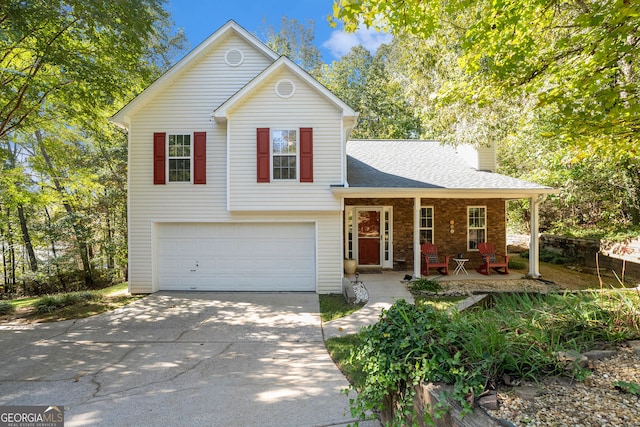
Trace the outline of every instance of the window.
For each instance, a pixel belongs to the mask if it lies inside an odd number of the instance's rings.
[[[274,180],[293,180],[297,179],[297,130],[271,130],[272,158],[272,172]]]
[[[478,244],[486,241],[486,207],[470,206],[468,209],[468,250],[478,250]]]
[[[193,132],[193,139],[191,134],[180,134],[168,135],[164,132],[153,132],[153,185],[163,185],[167,183],[167,172],[169,176],[168,182],[191,182],[195,184],[206,184],[206,143],[207,139],[206,132]]]
[[[422,207],[420,211],[420,221],[419,228],[420,242],[421,244],[426,242],[433,243],[433,207]]]
[[[191,182],[191,136],[187,134],[188,135],[168,135],[168,142],[169,182]]]

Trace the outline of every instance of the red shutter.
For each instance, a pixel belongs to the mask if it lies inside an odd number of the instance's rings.
[[[300,128],[300,182],[313,182],[313,128]]]
[[[206,132],[194,132],[194,172],[193,170],[194,176],[193,184],[206,184]]]
[[[165,147],[166,141],[166,133],[154,133],[153,142],[153,150],[154,184],[166,184],[166,151]]]
[[[270,182],[270,128],[257,128],[257,182]]]

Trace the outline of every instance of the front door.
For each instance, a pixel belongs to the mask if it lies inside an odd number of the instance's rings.
[[[381,249],[381,214],[380,210],[357,210],[357,231],[358,253],[358,265],[381,265],[380,259]]]

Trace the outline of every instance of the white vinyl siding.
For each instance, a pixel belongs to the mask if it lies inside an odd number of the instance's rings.
[[[315,289],[320,293],[341,292],[342,270],[341,221],[340,203],[331,194],[330,185],[340,181],[340,128],[342,123],[339,112],[334,110],[331,118],[314,119],[315,114],[308,111],[299,119],[282,124],[282,112],[270,112],[269,105],[262,113],[263,127],[298,129],[303,126],[314,127],[314,154],[320,153],[319,162],[314,164],[314,178],[320,179],[322,184],[315,188],[316,182],[307,184],[295,183],[297,187],[282,188],[283,199],[295,199],[309,190],[311,194],[295,203],[272,201],[261,208],[259,199],[251,207],[253,211],[237,214],[228,210],[227,127],[233,125],[231,118],[226,125],[211,121],[210,116],[214,110],[271,64],[272,60],[241,38],[233,34],[225,39],[199,62],[192,64],[166,88],[131,116],[129,131],[129,174],[128,178],[129,216],[129,286],[132,293],[149,293],[159,290],[157,249],[157,228],[166,223],[285,222],[307,222],[316,224],[316,262]],[[169,135],[206,132],[206,159],[207,185],[153,185],[153,132],[165,132]],[[249,166],[241,172],[251,175],[253,182],[249,192],[240,185],[237,189],[243,196],[245,202],[262,195],[262,188],[255,190],[256,129],[260,124],[254,123],[244,130],[250,134],[247,147],[242,147],[239,154],[246,157],[238,162]],[[225,63],[225,54],[232,47],[243,51],[243,63],[232,68]],[[330,110],[320,94],[302,88],[312,98],[308,105],[318,105],[318,112]],[[297,83],[296,96],[303,85]],[[234,141],[230,141],[231,146],[235,153]],[[274,98],[281,100],[271,89]],[[285,187],[290,183],[281,182]]]
[[[342,150],[341,134],[342,121],[341,112],[314,89],[294,74],[285,69],[269,77],[247,100],[242,102],[230,112],[227,125],[229,130],[229,211],[282,210],[288,211],[323,210],[341,210],[340,201],[331,194],[330,186],[341,182],[342,174],[341,154]],[[283,129],[298,129],[302,127],[313,128],[313,183],[302,183],[297,180],[273,180],[268,183],[258,183],[256,177],[256,128]],[[284,99],[278,96],[275,91],[275,86],[283,77],[295,83],[296,91],[291,97]]]

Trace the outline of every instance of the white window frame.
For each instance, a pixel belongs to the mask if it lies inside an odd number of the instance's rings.
[[[192,183],[193,179],[193,139],[193,134],[189,132],[178,132],[167,134],[166,146],[166,165],[167,183]],[[189,180],[171,180],[171,160],[189,160]],[[170,141],[171,137],[189,137],[189,156],[170,156]]]
[[[467,251],[478,251],[477,244],[487,241],[487,210],[486,206],[467,206]],[[476,230],[482,230],[484,239],[480,240],[480,239],[475,240],[476,247],[472,248],[471,245],[472,241],[471,236],[472,229],[475,233]],[[474,221],[472,221],[472,213],[479,209],[481,209],[484,214],[483,216],[473,216]],[[478,218],[482,224],[476,224],[475,218]]]
[[[425,237],[423,235],[423,231],[427,234],[426,232],[430,230],[431,232],[431,240],[428,242],[434,244],[434,224],[435,220],[434,215],[434,206],[420,206],[419,231],[419,238],[420,244],[427,242]],[[431,212],[431,226],[429,227],[426,221],[428,217],[424,215],[429,209]]]
[[[299,128],[284,127],[282,128],[274,128],[270,129],[270,172],[272,181],[286,181],[295,182],[299,180],[300,173],[299,168],[300,161],[299,160],[299,145],[300,141]],[[295,132],[295,154],[278,153],[274,153],[274,132],[286,132]],[[275,156],[295,157],[295,178],[276,178],[274,173],[275,169]]]

